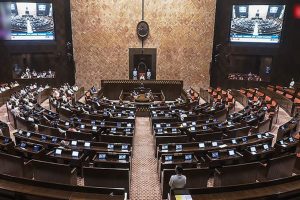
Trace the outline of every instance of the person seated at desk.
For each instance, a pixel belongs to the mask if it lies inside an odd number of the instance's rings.
[[[71,123],[69,129],[68,127],[68,131],[75,132],[81,132],[79,131],[75,128],[75,127],[73,123]]]
[[[295,82],[293,78],[292,79],[290,83],[289,88],[294,88]]]
[[[183,174],[183,169],[182,167],[177,165],[175,169],[176,175],[172,175],[169,182],[169,187],[170,185],[171,189],[180,189],[185,187],[186,183],[186,176],[183,175],[182,172]]]
[[[91,93],[92,92],[88,91],[85,93],[85,100],[87,101],[91,101]]]
[[[90,91],[92,94],[96,94],[97,92],[97,88],[96,90],[95,86],[93,86]]]

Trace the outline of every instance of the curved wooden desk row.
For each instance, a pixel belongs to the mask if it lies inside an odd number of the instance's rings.
[[[5,198],[5,199],[36,200],[85,200],[123,200],[127,199],[127,194],[124,189],[116,188],[105,188],[93,187],[79,186],[75,186],[44,182],[22,178],[14,177],[7,175],[0,174],[0,199]]]
[[[0,104],[1,106],[7,102],[5,101],[8,101],[11,95],[17,91],[19,91],[21,88],[20,84],[19,86],[13,87],[1,93],[0,94]]]
[[[283,109],[291,116],[295,116],[296,113],[300,111],[299,110],[300,102],[299,104],[300,98],[300,92],[299,88],[297,89],[286,88],[279,86],[274,86],[270,85],[266,88],[262,87],[259,89],[269,94],[272,98],[276,99],[276,100]]]
[[[185,195],[190,194],[193,200],[217,200],[215,199],[230,200],[240,199],[247,200],[269,199],[271,200],[280,199],[285,200],[292,199],[296,200],[299,199],[300,193],[300,174],[292,177],[280,179],[264,182],[250,184],[231,186],[223,187],[219,187],[199,189],[194,188],[190,189],[178,190],[171,191],[168,196],[168,200],[175,200],[175,195]]]

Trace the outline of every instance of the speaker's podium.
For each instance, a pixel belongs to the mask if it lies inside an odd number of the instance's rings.
[[[101,87],[102,95],[112,100],[123,100],[121,99],[120,98],[122,93],[128,93],[136,91],[140,89],[143,89],[149,91],[150,89],[152,93],[159,93],[163,94],[165,102],[166,101],[173,101],[178,98],[182,96],[183,88],[183,81],[179,80],[102,80],[101,83]]]
[[[136,109],[136,116],[149,116],[150,109],[150,105],[154,103],[169,101],[174,101],[178,98],[187,99],[187,95],[183,89],[183,81],[177,80],[101,80],[101,92],[100,96],[104,96],[111,100],[118,100],[122,102],[129,102],[135,105]]]

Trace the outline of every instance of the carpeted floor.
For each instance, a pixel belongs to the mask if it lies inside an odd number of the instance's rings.
[[[136,117],[136,119],[134,140],[133,145],[132,170],[130,192],[130,200],[161,200],[161,196],[160,185],[158,177],[157,168],[157,160],[155,159],[154,140],[151,130],[150,122],[149,118]]]

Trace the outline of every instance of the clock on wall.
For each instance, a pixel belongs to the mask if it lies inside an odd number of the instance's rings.
[[[137,26],[137,33],[138,37],[142,40],[144,40],[148,37],[149,33],[149,26],[147,22],[145,21],[140,21]]]

